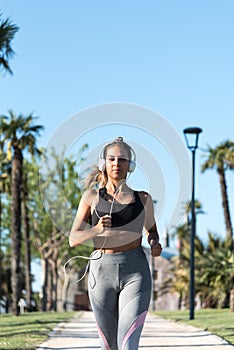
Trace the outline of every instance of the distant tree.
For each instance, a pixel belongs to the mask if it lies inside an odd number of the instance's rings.
[[[208,242],[207,246],[197,260],[197,289],[203,305],[205,307],[210,307],[214,308],[227,307],[230,305],[230,301],[231,291],[234,285],[233,283],[234,279],[234,258],[232,248],[231,238],[224,240],[215,237],[212,233],[208,233]]]
[[[188,225],[192,224],[191,223],[191,201],[187,201],[184,206],[186,217],[187,226]],[[201,214],[205,213],[204,212],[202,208],[202,204],[199,200],[195,200],[194,204],[195,210],[195,215],[203,213]]]
[[[206,152],[207,153],[207,157],[206,161],[202,165],[202,169],[201,167],[202,173],[209,169],[215,169],[218,173],[221,191],[222,201],[222,205],[224,213],[225,222],[226,230],[226,238],[233,237],[233,232],[230,212],[228,196],[226,177],[225,174],[227,169],[233,169],[232,163],[227,163],[226,159],[230,157],[232,153],[232,158],[233,160],[234,148],[234,142],[228,140],[221,143],[216,148],[212,148],[209,146]]]
[[[55,150],[46,150],[42,156],[44,160],[43,164],[40,168],[40,191],[44,200],[43,204],[40,197],[35,196],[36,204],[34,214],[34,234],[37,248],[40,254],[43,272],[42,301],[42,310],[47,311],[60,309],[63,304],[66,309],[66,299],[70,281],[65,279],[63,266],[70,256],[70,250],[68,242],[68,236],[77,208],[81,195],[80,175],[78,174],[77,167],[82,160],[82,154],[88,145],[84,145],[77,156],[70,155],[68,159],[64,154],[57,155]],[[75,255],[83,255],[88,256],[91,252],[91,247],[83,246],[77,248]],[[84,267],[84,259],[77,259],[74,268],[74,274]],[[60,191],[56,191],[59,187],[63,189]],[[51,161],[54,167],[49,166]],[[62,304],[57,302],[62,299]],[[70,264],[69,266],[69,275],[70,273]],[[44,168],[44,173],[41,169]]]
[[[12,206],[11,221],[12,219],[11,230],[11,240],[12,244],[11,248],[12,260],[11,274],[12,292],[12,310],[15,315],[19,315],[18,302],[21,292],[20,288],[21,284],[21,268],[20,264],[21,258],[21,210],[22,188],[23,160],[23,151],[28,150],[32,155],[39,150],[36,147],[36,136],[38,136],[43,127],[39,125],[34,124],[35,117],[31,114],[26,117],[22,115],[17,116],[11,110],[8,116],[1,116],[2,120],[2,130],[3,136],[1,140],[1,145],[8,144],[8,148],[12,150],[11,171],[11,186]]]
[[[33,171],[32,164],[27,161],[24,161],[22,184],[21,206],[22,212],[23,239],[23,250],[24,260],[25,280],[26,298],[28,311],[32,310],[32,284],[31,263],[31,235],[30,220],[29,197],[29,192],[31,189],[31,185],[30,181],[32,176],[32,171]],[[35,178],[35,173],[33,175]]]
[[[1,166],[0,173],[0,299],[2,303],[3,301],[3,295],[6,299],[7,292],[3,290],[4,278],[6,281],[6,267],[4,263],[3,247],[3,223],[2,216],[3,218],[3,213],[7,210],[5,200],[6,196],[10,193],[10,173],[9,175],[10,169],[9,162],[7,158],[7,155],[1,147],[0,152],[0,162]]]
[[[12,23],[9,18],[5,19],[1,19],[2,15],[0,12],[0,70],[3,70],[8,72],[12,75],[12,71],[9,64],[9,60],[13,55],[14,57],[14,52],[11,46],[11,42],[13,39],[16,33],[19,29],[19,27]]]

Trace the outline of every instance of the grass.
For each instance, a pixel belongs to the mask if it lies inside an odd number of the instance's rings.
[[[187,323],[198,328],[209,331],[209,332],[219,336],[227,341],[234,346],[234,313],[227,309],[202,309],[200,310],[196,310],[194,320],[189,320],[189,311],[156,311],[156,314],[164,318],[170,319],[176,321],[176,322]]]
[[[49,333],[58,323],[63,322],[69,319],[76,314],[73,312],[34,312],[32,313],[26,313],[21,315],[17,317],[9,314],[0,315],[0,349],[3,350],[11,349],[18,350],[33,350],[41,343],[47,339]]]

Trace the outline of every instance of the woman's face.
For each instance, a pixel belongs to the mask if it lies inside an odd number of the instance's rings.
[[[128,152],[122,146],[118,145],[114,145],[109,147],[108,146],[106,153],[106,168],[107,176],[114,179],[119,180],[124,179],[126,178],[129,166],[129,161],[130,161]]]

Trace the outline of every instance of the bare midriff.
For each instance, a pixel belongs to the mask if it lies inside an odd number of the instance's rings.
[[[96,250],[101,250],[103,253],[110,254],[116,253],[123,252],[140,247],[142,242],[142,237],[139,237],[139,238],[131,242],[127,243],[123,245],[116,245],[118,244],[111,245],[111,242],[108,242],[103,248],[101,244],[100,245],[95,242],[97,240],[94,240],[95,251]]]

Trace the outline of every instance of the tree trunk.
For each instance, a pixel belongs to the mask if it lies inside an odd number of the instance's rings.
[[[58,276],[56,260],[54,260],[50,259],[51,272],[52,282],[52,291],[51,289],[52,295],[52,301],[51,306],[53,311],[57,311],[57,286]]]
[[[2,269],[3,271],[2,266],[2,234],[1,236],[2,230],[2,192],[0,187],[0,302],[1,302],[3,294],[2,287]],[[0,314],[1,312],[1,305],[0,307]]]
[[[12,276],[11,274],[12,294],[12,311],[14,315],[19,316],[19,311],[18,302],[20,297],[21,291],[21,271],[20,267],[21,235],[21,195],[22,173],[22,165],[23,161],[21,149],[14,147],[14,153],[12,161],[12,177],[11,182],[12,204],[12,215],[11,238],[11,268]]]
[[[25,265],[25,280],[26,294],[26,298],[28,306],[28,310],[31,311],[32,307],[31,305],[32,299],[32,288],[31,267],[31,249],[30,232],[29,219],[28,215],[27,198],[27,176],[25,173],[22,189],[23,198],[22,205],[23,227],[24,228],[23,232],[24,236],[25,254],[25,259],[24,257]]]
[[[48,261],[46,259],[42,259],[41,261],[43,273],[43,275],[44,281],[43,279],[42,293],[41,308],[43,312],[48,311],[46,310],[47,304],[47,294],[48,276]]]
[[[66,306],[66,298],[67,294],[66,290],[68,286],[67,285],[67,278],[65,278],[64,273],[63,264],[64,266],[64,257],[63,255],[61,259],[60,257],[57,261],[58,278],[57,287],[57,296],[58,300],[57,301],[57,307],[58,311],[67,311],[65,310]]]
[[[234,286],[230,293],[230,309],[233,313],[234,312]]]
[[[70,282],[68,278],[65,278],[63,285],[62,292],[62,301],[63,311],[67,312],[67,302],[68,296],[69,286]]]
[[[59,254],[62,243],[66,237],[65,235],[61,234],[57,234],[57,230],[54,226],[50,236],[50,238],[44,243],[42,243],[39,233],[38,228],[37,222],[35,220],[34,225],[34,233],[37,240],[37,245],[42,257],[43,267],[44,282],[43,287],[43,303],[42,307],[43,311],[47,310],[48,311],[57,310],[58,294],[58,278],[59,280],[58,271],[61,263],[60,260],[62,259],[58,259]]]
[[[221,189],[222,202],[222,206],[223,208],[225,221],[226,231],[226,238],[231,238],[233,237],[233,233],[231,219],[229,207],[229,203],[228,198],[226,181],[224,169],[219,169],[218,171]]]
[[[48,278],[47,289],[47,305],[46,309],[47,311],[51,311],[53,310],[53,306],[52,302],[53,298],[53,293],[52,272],[50,263],[48,263],[48,275],[47,280]]]

